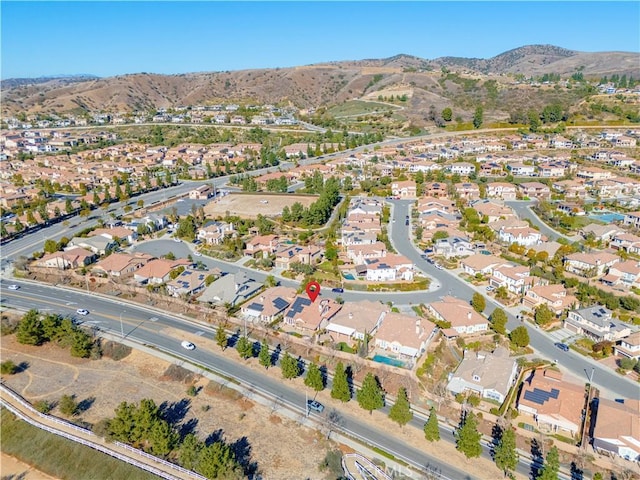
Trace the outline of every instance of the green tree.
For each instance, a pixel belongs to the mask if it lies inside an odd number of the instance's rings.
[[[372,414],[373,409],[378,409],[384,406],[384,395],[376,377],[370,372],[365,377],[363,381],[362,386],[357,392],[357,399],[361,408],[368,410]]]
[[[62,414],[69,417],[73,416],[77,413],[78,409],[78,405],[73,396],[64,394],[61,398],[58,404],[59,409]]]
[[[440,440],[439,428],[437,414],[435,409],[436,408],[432,406],[430,410],[430,414],[428,419],[423,428],[424,433],[426,440],[432,442]]]
[[[82,358],[87,358],[90,356],[94,342],[91,336],[83,331],[79,329],[75,329],[71,335],[71,348],[70,350],[71,356]]]
[[[133,403],[130,404],[123,400],[115,410],[115,417],[109,421],[109,428],[108,426],[109,436],[114,439],[125,442],[130,442],[135,422],[134,414],[136,409]]]
[[[236,348],[241,358],[247,359],[253,356],[253,345],[251,341],[245,336],[241,336],[237,341]]]
[[[178,443],[179,439],[179,435],[169,423],[163,419],[158,419],[152,426],[149,436],[149,441],[152,453],[157,456],[164,457],[171,453]]]
[[[509,426],[502,434],[499,442],[496,448],[494,457],[497,467],[504,472],[505,476],[509,475],[509,472],[515,471],[518,463],[518,454],[516,448],[516,440],[514,431]]]
[[[300,368],[298,362],[298,360],[287,352],[283,356],[280,361],[280,364],[283,378],[288,379],[297,378],[300,374]]]
[[[15,374],[18,369],[17,365],[11,360],[6,360],[0,364],[0,373],[4,375],[11,375]]]
[[[496,308],[493,312],[490,317],[492,328],[495,332],[502,335],[506,334],[506,326],[508,319],[506,313],[500,308]]]
[[[552,322],[552,321],[555,316],[554,312],[545,304],[542,304],[536,308],[534,317],[535,323],[541,326],[545,326]]]
[[[345,367],[342,362],[338,362],[334,375],[331,393],[331,397],[335,399],[341,400],[343,402],[348,402],[351,398],[351,392]]]
[[[261,343],[260,351],[258,356],[260,365],[264,366],[266,370],[271,366],[272,362],[271,361],[271,355],[267,341],[264,338]]]
[[[441,115],[443,119],[444,120],[448,122],[452,120],[452,109],[448,107],[447,107],[442,110]]]
[[[406,387],[400,387],[398,391],[396,402],[394,404],[390,409],[389,414],[389,418],[397,423],[402,426],[406,425],[413,417],[413,413],[411,412],[410,403],[407,396]]]
[[[475,292],[472,297],[472,299],[471,303],[474,310],[479,313],[482,313],[486,307],[486,302],[484,297],[481,293],[477,292]]]
[[[43,249],[45,253],[53,253],[57,251],[58,251],[57,245],[56,241],[51,239],[47,239],[44,244],[44,245]]]
[[[194,470],[198,467],[200,453],[204,445],[197,438],[194,433],[189,433],[184,438],[180,446],[179,457],[180,462],[183,467],[189,470]]]
[[[16,336],[17,341],[22,344],[33,345],[39,345],[43,342],[44,338],[42,325],[39,317],[39,313],[36,309],[31,309],[24,315],[18,325]]]
[[[475,111],[474,113],[473,120],[473,125],[475,129],[479,129],[482,126],[483,122],[483,110],[482,106],[478,106]]]
[[[208,478],[213,479],[221,478],[230,480],[243,478],[243,474],[241,466],[237,461],[231,447],[222,441],[217,441],[203,448],[199,456],[198,472]]]
[[[228,340],[227,335],[225,329],[223,325],[218,325],[216,332],[216,344],[224,351],[226,348],[228,344]]]
[[[509,333],[510,340],[514,345],[521,348],[526,347],[529,343],[530,339],[529,338],[528,330],[523,326],[519,326]]]
[[[310,388],[318,392],[325,388],[324,381],[322,374],[318,365],[312,362],[308,367],[306,376],[304,380],[304,384]]]
[[[557,447],[553,446],[549,451],[546,456],[544,465],[537,476],[536,480],[557,480],[560,467],[559,460],[559,453]]]
[[[475,458],[480,456],[482,452],[481,439],[482,435],[477,431],[477,422],[475,416],[471,411],[465,415],[464,421],[461,428],[456,431],[456,448],[464,454],[468,458]]]

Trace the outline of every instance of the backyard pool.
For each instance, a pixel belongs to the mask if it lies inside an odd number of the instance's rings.
[[[608,213],[595,214],[589,215],[589,217],[606,223],[610,223],[618,221],[622,221],[624,219],[624,215],[618,213],[612,212],[606,212]]]
[[[343,273],[343,277],[348,280],[355,280],[355,278],[352,274],[348,273]]]
[[[377,354],[371,359],[374,361],[380,363],[397,367],[404,367],[405,363],[397,359],[388,357],[381,355]]]

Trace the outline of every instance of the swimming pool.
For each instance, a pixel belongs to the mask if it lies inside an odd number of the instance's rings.
[[[618,213],[612,212],[607,212],[609,213],[595,214],[589,215],[589,217],[606,223],[611,223],[617,221],[621,221],[624,219],[624,215]]]
[[[388,357],[381,355],[377,354],[371,359],[374,361],[380,363],[397,367],[404,367],[405,363],[397,359]]]
[[[355,279],[353,275],[349,273],[343,273],[343,277],[348,280],[355,280]]]

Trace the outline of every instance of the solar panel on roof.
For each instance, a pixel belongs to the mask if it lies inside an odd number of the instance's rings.
[[[277,298],[273,300],[273,304],[276,309],[281,310],[285,308],[289,305],[289,302],[285,300],[280,297],[277,297]]]
[[[258,311],[262,311],[263,309],[263,305],[258,303],[253,303],[247,307],[249,309]]]
[[[533,391],[525,391],[524,398],[525,399],[541,405],[543,404],[551,398],[557,399],[559,394],[559,390],[553,389],[549,392],[536,388],[534,388]]]
[[[551,390],[550,394],[549,394],[551,398],[557,399],[559,395],[559,390],[554,388],[554,389]]]

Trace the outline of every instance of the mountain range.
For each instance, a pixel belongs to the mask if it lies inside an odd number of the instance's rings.
[[[497,118],[503,117],[519,102],[531,102],[532,106],[558,97],[558,92],[541,95],[515,82],[516,76],[539,77],[545,74],[560,74],[564,79],[579,71],[586,78],[597,79],[615,74],[631,76],[640,80],[640,52],[580,52],[549,45],[530,45],[507,51],[490,59],[443,57],[430,60],[404,54],[382,59],[331,62],[287,68],[277,68],[167,75],[140,73],[101,78],[87,75],[32,79],[8,79],[1,82],[2,105],[5,115],[19,113],[112,112],[148,111],[156,108],[235,101],[294,105],[300,108],[330,106],[354,99],[374,100],[393,95],[407,95],[405,117],[413,122],[424,118],[424,111],[432,105],[437,109],[449,106],[466,116],[480,103]],[[575,99],[570,95],[564,101],[572,103]]]

